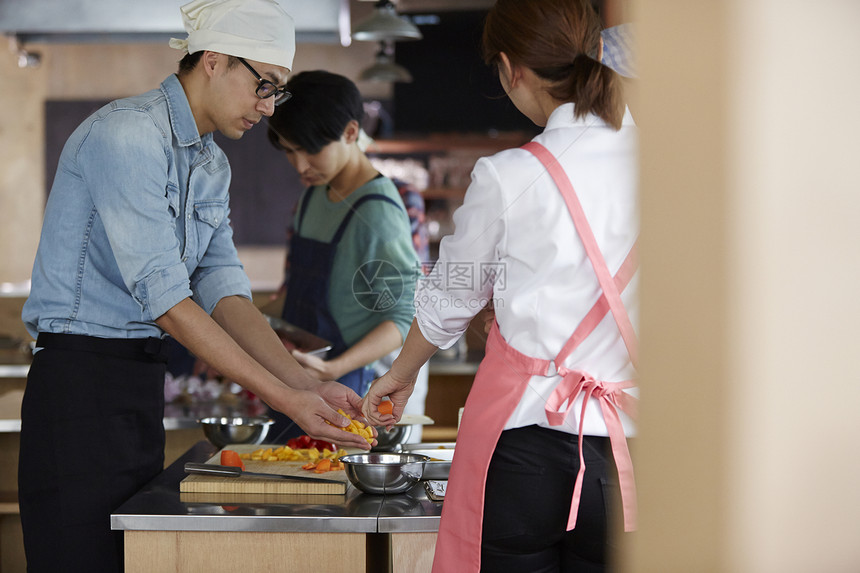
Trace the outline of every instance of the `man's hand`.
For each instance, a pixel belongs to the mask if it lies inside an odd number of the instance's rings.
[[[336,381],[327,381],[319,384],[314,390],[329,404],[335,408],[339,408],[354,418],[362,416],[361,408],[362,404],[360,396],[350,388]]]
[[[319,380],[331,380],[337,378],[328,367],[328,362],[315,355],[305,353],[298,350],[292,350],[291,353],[297,362],[304,367],[307,372]]]
[[[364,450],[369,450],[371,446],[363,437],[343,430],[349,423],[349,419],[338,413],[319,393],[312,391],[299,391],[292,396],[288,407],[281,408],[273,404],[271,406],[285,412],[291,418],[309,435],[313,438],[333,442],[342,447],[353,447]],[[332,404],[343,409],[343,405],[347,405],[349,409],[344,408],[344,412],[360,412],[355,406],[349,406],[349,402],[339,402],[335,400]],[[333,382],[322,385],[333,384],[341,386],[348,392],[354,392],[342,385]],[[357,394],[353,402],[358,400]]]

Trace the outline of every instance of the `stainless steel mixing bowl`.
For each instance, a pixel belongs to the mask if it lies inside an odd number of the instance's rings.
[[[211,417],[198,420],[207,439],[214,445],[221,448],[229,444],[259,444],[264,440],[274,422],[266,417],[238,417]]]
[[[370,452],[372,453],[353,454],[341,457],[348,478],[353,485],[365,493],[378,494],[393,494],[405,492],[422,477],[425,463],[430,459],[428,456],[416,454]]]
[[[377,445],[372,448],[372,452],[380,452],[399,451],[406,440],[410,437],[412,430],[412,425],[395,425],[389,430],[384,426],[376,426],[377,434]]]

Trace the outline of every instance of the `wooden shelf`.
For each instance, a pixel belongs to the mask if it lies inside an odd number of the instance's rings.
[[[367,154],[403,155],[429,153],[448,153],[460,151],[468,151],[472,153],[493,153],[505,149],[519,146],[530,140],[531,136],[522,132],[504,132],[492,135],[469,133],[432,134],[424,137],[408,136],[374,140],[367,150]]]
[[[452,426],[434,426],[424,426],[422,432],[422,442],[428,443],[443,442],[452,442],[456,441],[457,432],[457,428]]]
[[[462,201],[466,191],[466,188],[456,187],[429,187],[421,192],[422,195],[425,200],[436,200],[440,199],[445,200],[451,200]]]
[[[18,496],[16,491],[0,491],[0,515],[18,514],[19,512]]]

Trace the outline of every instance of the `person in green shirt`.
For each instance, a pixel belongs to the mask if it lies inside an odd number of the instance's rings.
[[[396,185],[375,169],[358,144],[364,110],[360,93],[353,82],[342,76],[324,71],[308,71],[295,75],[286,86],[293,96],[269,118],[268,137],[274,146],[283,151],[307,188],[299,199],[288,251],[284,319],[333,343],[326,359],[294,350],[295,359],[322,380],[336,379],[362,395],[375,377],[371,364],[401,346],[414,316],[413,295],[420,264],[413,246],[410,222]],[[279,415],[272,435],[288,436]]]

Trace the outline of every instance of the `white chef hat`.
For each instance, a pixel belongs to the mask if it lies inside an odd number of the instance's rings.
[[[212,51],[291,69],[295,52],[295,26],[292,18],[275,0],[194,0],[180,8],[188,36],[186,40],[171,39],[169,45],[173,48],[193,53],[203,50]]]

